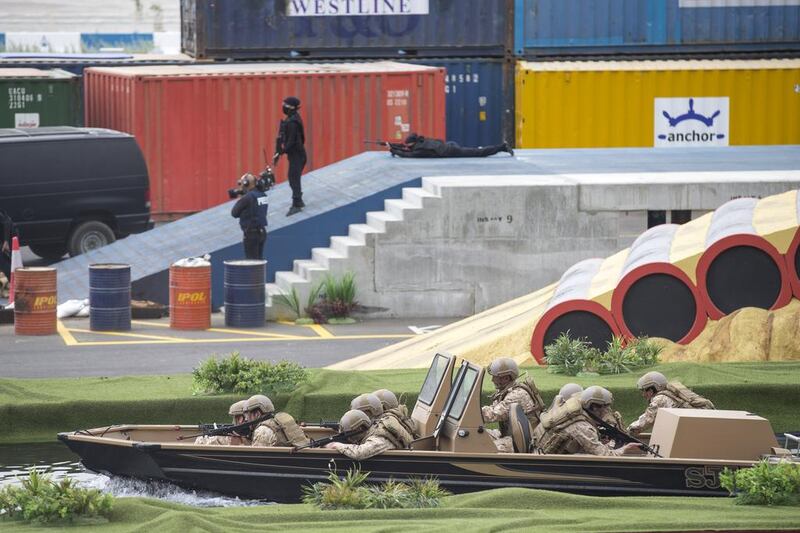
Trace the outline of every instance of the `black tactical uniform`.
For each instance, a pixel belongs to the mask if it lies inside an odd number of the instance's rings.
[[[412,133],[406,140],[405,149],[399,149],[393,146],[389,147],[392,155],[411,158],[446,158],[469,157],[487,157],[503,151],[513,155],[513,151],[506,143],[484,147],[462,147],[458,144],[454,142],[447,142],[437,139],[426,138]]]
[[[0,269],[5,275],[7,279],[10,279],[11,263],[11,252],[12,238],[15,234],[13,222],[5,211],[0,210]]]
[[[232,209],[232,216],[239,219],[240,226],[243,232],[243,242],[246,259],[263,259],[263,255],[266,233],[268,206],[266,194],[261,190],[254,188],[240,198],[234,205]]]
[[[283,103],[283,111],[288,117],[281,121],[275,150],[276,158],[283,154],[287,155],[289,161],[288,178],[292,193],[292,207],[288,214],[294,214],[305,206],[302,197],[301,177],[303,169],[307,161],[307,156],[304,145],[305,139],[303,122],[297,110],[300,105],[300,100],[294,97],[287,97]]]

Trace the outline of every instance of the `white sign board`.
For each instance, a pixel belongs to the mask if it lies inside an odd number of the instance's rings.
[[[292,17],[346,16],[363,16],[418,15],[427,15],[429,11],[429,0],[290,0],[287,4],[287,16]]]
[[[15,113],[15,128],[38,128],[40,124],[40,118],[38,113]]]
[[[729,97],[682,97],[680,98],[655,98],[654,107],[654,147],[719,146],[729,146]]]

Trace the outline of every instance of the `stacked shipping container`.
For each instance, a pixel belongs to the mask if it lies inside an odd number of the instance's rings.
[[[445,134],[444,69],[388,62],[370,63],[309,64],[287,63],[101,68],[89,68],[85,72],[87,125],[114,129],[135,135],[144,153],[150,174],[153,213],[162,218],[194,212],[219,204],[228,199],[225,192],[242,173],[257,171],[265,166],[264,153],[271,155],[281,114],[281,100],[290,95],[300,97],[309,150],[308,171],[363,152],[365,139],[401,139],[412,130],[428,132],[442,138]],[[279,180],[284,180],[286,168],[285,164],[279,166]]]
[[[76,125],[80,120],[80,111],[81,107],[79,77],[61,70],[45,70],[30,68],[9,68],[0,70],[0,128],[24,128],[67,125]]]

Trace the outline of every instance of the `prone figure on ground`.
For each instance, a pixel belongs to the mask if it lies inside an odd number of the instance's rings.
[[[463,147],[452,141],[448,142],[438,139],[424,137],[415,133],[410,133],[403,144],[390,144],[390,151],[393,156],[408,158],[452,158],[475,157],[486,157],[494,155],[500,152],[506,152],[513,156],[514,152],[507,142],[495,145],[483,147]]]

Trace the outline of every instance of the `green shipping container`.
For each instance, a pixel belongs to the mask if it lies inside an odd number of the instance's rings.
[[[62,70],[46,70],[31,68],[0,68],[0,128],[26,128],[50,126],[82,126],[82,105],[80,87],[80,77]]]

